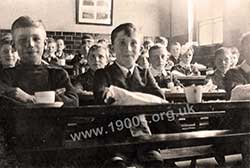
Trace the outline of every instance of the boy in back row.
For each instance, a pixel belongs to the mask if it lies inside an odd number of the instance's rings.
[[[73,83],[77,90],[78,95],[91,95],[93,94],[93,90],[94,76],[96,70],[99,69],[103,68],[108,64],[109,54],[108,48],[105,45],[95,44],[89,50],[87,57],[89,68],[85,73],[79,75],[75,81]]]
[[[173,84],[175,86],[182,86],[182,85],[179,80],[177,80],[175,76],[169,71],[166,70],[166,68],[167,60],[169,59],[169,55],[170,55],[165,46],[159,44],[155,44],[157,45],[152,46],[149,51],[150,71],[154,77],[156,81],[161,88],[167,88],[171,87],[169,85]]]

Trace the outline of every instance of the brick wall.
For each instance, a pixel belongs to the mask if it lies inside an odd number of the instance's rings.
[[[67,32],[51,31],[47,31],[47,35],[48,37],[52,37],[55,39],[61,38],[64,40],[66,47],[65,52],[70,54],[74,54],[78,52],[80,48],[81,42],[81,40],[82,36],[86,33],[78,32]],[[215,45],[213,46],[208,46],[198,47],[194,48],[195,50],[193,61],[194,62],[196,62],[201,63],[210,67],[214,66],[213,62],[214,58],[214,53],[217,48],[221,46],[222,45]],[[110,35],[108,34],[91,34],[94,38],[96,41],[103,38],[109,41],[110,43]],[[172,37],[173,40],[176,40],[183,44],[187,41],[187,35],[183,35],[181,36]],[[8,33],[11,31],[9,30],[5,30],[5,29],[0,31],[2,35],[3,34]],[[144,36],[144,39],[150,39],[154,40],[154,37],[148,36]]]
[[[79,51],[81,43],[81,39],[84,34],[86,34],[87,33],[77,32],[69,32],[51,31],[47,31],[47,37],[53,37],[51,38],[57,39],[62,38],[64,41],[66,46],[65,51],[66,53],[73,54],[77,53]],[[91,34],[94,38],[96,41],[100,39],[107,39],[105,40],[110,41],[110,35],[108,34]],[[4,34],[11,32],[9,31],[11,30],[2,29],[1,31],[1,35]]]

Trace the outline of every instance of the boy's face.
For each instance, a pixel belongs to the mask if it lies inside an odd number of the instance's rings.
[[[167,52],[166,49],[162,48],[158,48],[158,49],[151,50],[149,54],[150,62],[155,69],[161,69],[165,68],[166,62],[166,61],[168,58],[169,57]]]
[[[170,49],[170,51],[171,55],[172,55],[176,58],[178,58],[180,54],[180,50],[181,50],[180,46],[176,45],[172,45]]]
[[[114,41],[113,48],[114,52],[116,56],[116,61],[121,65],[129,69],[130,68],[132,68],[135,64],[135,63],[139,56],[140,48],[140,39],[138,33],[134,32],[135,33],[132,33],[130,37],[126,35],[124,31],[119,31],[121,32],[118,32]]]
[[[50,54],[55,54],[55,53],[57,49],[57,44],[54,42],[50,43],[48,43],[47,48],[47,52]]]
[[[231,55],[231,67],[235,67],[236,66],[238,62],[239,56],[237,53],[235,53]]]
[[[190,64],[192,60],[193,56],[193,52],[190,48],[184,55],[182,55],[180,59],[182,60],[179,60],[186,64]]]
[[[142,46],[144,46],[144,49],[148,50],[155,44],[152,42],[148,41],[148,43],[146,43]]]
[[[0,51],[1,61],[3,65],[11,67],[15,66],[17,59],[18,56],[17,55],[16,49],[15,51],[10,44],[4,44],[0,49]]]
[[[85,39],[82,41],[81,50],[81,54],[86,55],[87,55],[90,48],[94,43],[94,40],[92,39]]]
[[[13,34],[15,47],[21,60],[21,63],[34,65],[38,65],[41,64],[41,59],[43,54],[45,43],[46,33],[44,29],[43,28],[31,27],[27,27],[25,28],[18,28],[14,30]]]
[[[226,73],[226,72],[230,67],[231,62],[230,58],[230,54],[222,54],[224,53],[221,54],[217,56],[215,61],[215,65],[218,71],[219,71],[224,74]]]
[[[107,52],[106,50],[102,48],[99,48],[95,50],[90,52],[88,56],[88,63],[90,67],[93,71],[97,71],[95,70],[103,68],[107,65],[108,61],[107,56]]]
[[[142,56],[141,54],[137,60],[137,64],[142,67],[144,68],[148,68],[149,67],[149,63],[146,55],[148,53],[144,53]]]
[[[60,39],[58,40],[57,41],[57,50],[59,51],[63,51],[65,47],[64,42],[64,41]]]

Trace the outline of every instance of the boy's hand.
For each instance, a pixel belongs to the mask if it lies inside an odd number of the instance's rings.
[[[104,91],[104,103],[107,104],[113,104],[111,103],[115,102],[115,98],[114,100],[113,95],[109,88],[105,88]]]
[[[93,96],[94,95],[93,92],[84,90],[79,90],[81,89],[77,90],[77,93],[80,95],[86,96],[84,95],[89,96]]]
[[[26,103],[35,103],[35,101],[36,101],[34,96],[32,95],[30,95],[21,89],[17,87],[16,88],[12,88],[10,89],[6,92],[7,96],[11,97],[21,102]]]

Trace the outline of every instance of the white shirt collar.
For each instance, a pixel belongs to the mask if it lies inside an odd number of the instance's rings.
[[[180,66],[186,68],[190,68],[192,66],[189,64],[184,64],[183,62],[179,62]]]
[[[159,70],[156,69],[151,65],[149,69],[150,69],[150,71],[154,77],[157,76],[161,76],[163,73],[163,76],[167,76],[167,71],[165,69]]]
[[[130,69],[128,69],[125,67],[121,65],[117,62],[115,60],[115,62],[121,70],[125,77],[126,75],[127,77],[128,71],[129,73],[129,70],[132,75],[133,73],[135,66],[134,64]]]

